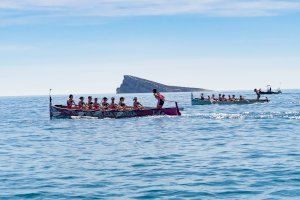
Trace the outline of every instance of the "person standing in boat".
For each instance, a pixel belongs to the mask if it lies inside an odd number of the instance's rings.
[[[69,98],[67,101],[67,107],[68,109],[72,109],[73,104],[75,106],[76,106],[75,101],[73,99],[73,95],[71,94],[70,93]]]
[[[165,101],[165,97],[156,90],[158,89],[153,89],[153,93],[155,98],[158,100],[157,105],[157,109],[162,109],[163,106]]]
[[[254,88],[254,92],[255,92],[257,96],[257,100],[259,100],[261,96],[260,91],[261,93],[261,90],[255,89]]]
[[[84,101],[84,97],[80,97],[79,100],[78,105],[78,109],[85,109],[86,107],[86,103]]]
[[[115,99],[113,96],[111,99],[111,102],[109,106],[109,109],[114,110],[118,109],[118,104],[115,103]]]

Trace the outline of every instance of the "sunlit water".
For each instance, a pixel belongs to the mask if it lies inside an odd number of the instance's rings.
[[[143,199],[151,198],[168,199],[180,198],[185,199],[300,199],[300,91],[294,90],[281,95],[268,96],[272,100],[268,104],[190,106],[190,93],[164,94],[171,100],[176,100],[184,110],[181,117],[153,117],[122,119],[86,120],[49,120],[48,105],[48,97],[0,97],[0,198],[19,199],[29,198],[46,199],[72,199],[79,198],[94,199],[99,198],[126,199],[130,198]],[[151,94],[139,94],[140,101],[149,107],[155,105],[155,101]],[[64,103],[66,97],[54,96],[54,103]],[[131,103],[133,95],[125,95],[127,103]],[[248,97],[255,97],[249,92],[244,94]]]

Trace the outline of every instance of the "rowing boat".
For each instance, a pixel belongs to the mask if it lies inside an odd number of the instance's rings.
[[[193,93],[191,96],[191,101],[192,105],[210,105],[214,104],[223,105],[242,105],[258,103],[265,103],[270,101],[267,99],[262,100],[252,99],[239,100],[233,101],[223,101],[207,100],[208,99],[202,100],[198,98],[193,98]]]
[[[279,87],[276,91],[272,91],[271,85],[267,85],[267,90],[265,91],[260,91],[260,94],[265,95],[280,94],[282,94],[282,92],[280,88]]]
[[[278,94],[282,94],[282,91],[280,90],[275,92],[271,91],[263,92],[264,91],[260,92],[260,94],[265,95]]]
[[[179,116],[181,115],[177,102],[175,102],[175,107],[165,108],[160,109],[152,108],[148,108],[141,110],[126,110],[122,111],[116,110],[105,110],[107,111],[99,110],[89,110],[73,109],[69,109],[65,106],[61,105],[52,105],[52,99],[50,95],[50,119],[55,118],[75,119],[82,118],[92,119],[97,118],[97,119],[110,118],[128,118],[137,117],[154,116],[164,115],[173,116]]]

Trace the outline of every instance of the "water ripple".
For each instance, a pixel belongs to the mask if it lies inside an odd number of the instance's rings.
[[[48,120],[48,97],[14,97],[0,98],[0,199],[149,199],[298,199],[300,184],[300,133],[299,91],[290,91],[289,94],[270,97],[271,102],[267,104],[257,104],[241,106],[190,106],[190,93],[166,94],[167,98],[177,100],[184,109],[182,117],[150,117],[129,119],[79,120]],[[150,106],[155,104],[151,95],[143,94],[141,100]],[[56,96],[55,101],[64,102],[66,97]]]

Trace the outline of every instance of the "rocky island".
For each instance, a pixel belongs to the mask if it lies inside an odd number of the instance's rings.
[[[208,90],[201,88],[180,87],[176,86],[170,86],[159,83],[129,75],[125,75],[123,81],[121,85],[116,91],[118,94],[121,93],[151,93],[154,88],[158,89],[161,92],[191,92],[208,91]]]

